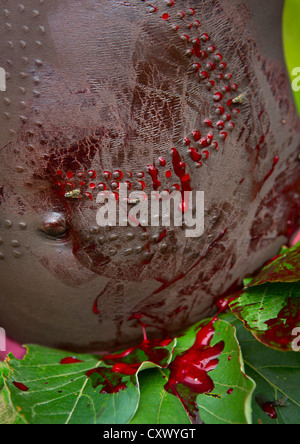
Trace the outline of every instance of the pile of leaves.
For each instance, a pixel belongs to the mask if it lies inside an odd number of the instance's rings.
[[[9,355],[5,363],[0,363],[0,423],[59,424],[243,424],[259,423],[270,424],[299,424],[300,411],[300,243],[292,248],[283,250],[279,256],[265,266],[261,272],[253,278],[246,280],[244,290],[219,302],[219,317],[203,321],[190,329],[177,339],[148,340],[145,325],[139,320],[144,336],[143,342],[138,346],[114,355],[100,356],[81,354],[71,355],[67,352],[33,345],[27,346],[27,354],[21,361]]]

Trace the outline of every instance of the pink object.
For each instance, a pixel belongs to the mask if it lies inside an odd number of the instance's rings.
[[[26,349],[18,343],[8,338],[6,340],[6,352],[2,351],[0,351],[0,361],[4,361],[8,353],[12,353],[17,359],[23,359],[26,353]]]
[[[295,236],[294,240],[293,241],[292,245],[296,245],[299,241],[300,243],[300,230]]]

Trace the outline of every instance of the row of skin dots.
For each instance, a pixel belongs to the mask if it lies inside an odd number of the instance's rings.
[[[182,157],[174,147],[170,153],[173,158],[173,167],[177,181],[173,179],[174,174],[170,169],[166,169],[163,174],[168,181],[173,181],[168,191],[182,190],[190,190],[186,184],[190,182],[190,177],[186,171],[186,164],[182,158],[186,155],[193,161],[196,168],[200,168],[209,158],[212,151],[217,151],[226,140],[229,133],[234,131],[236,126],[234,119],[238,117],[240,113],[239,105],[243,105],[244,95],[238,93],[238,84],[233,81],[233,76],[227,69],[227,65],[221,53],[212,43],[209,35],[201,30],[201,23],[197,18],[195,10],[191,8],[174,12],[176,4],[175,0],[166,0],[162,2],[162,9],[142,0],[150,13],[155,14],[186,44],[185,56],[191,60],[189,71],[190,75],[198,76],[199,82],[211,92],[215,113],[215,118],[211,116],[203,120],[203,126],[205,130],[197,128],[183,138],[183,144],[186,150]],[[65,198],[79,199],[84,198],[93,200],[93,191],[104,191],[110,188],[118,200],[118,188],[122,179],[127,185],[129,191],[133,188],[132,183],[133,173],[124,173],[120,171],[103,171],[101,184],[95,181],[97,174],[93,171],[76,173],[77,180],[73,183],[75,175],[70,171],[57,171],[58,180],[56,184],[63,189]],[[161,184],[159,179],[160,169],[167,167],[167,160],[160,156],[152,165],[148,165],[147,172],[152,178],[154,190],[160,189]],[[134,185],[135,190],[143,191],[146,186],[144,172],[138,172]],[[81,188],[86,187],[88,178],[92,180],[88,185],[89,191],[83,192]],[[222,82],[223,86],[217,90],[217,85]],[[60,181],[66,175],[67,182]]]

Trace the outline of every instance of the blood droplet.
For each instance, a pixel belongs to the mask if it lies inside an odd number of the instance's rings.
[[[60,362],[60,364],[65,365],[80,363],[84,362],[74,357],[67,357],[63,359]]]
[[[14,386],[21,391],[26,392],[30,389],[25,385],[22,383],[17,382],[13,382]]]

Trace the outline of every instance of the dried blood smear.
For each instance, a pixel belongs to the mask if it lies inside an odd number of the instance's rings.
[[[22,383],[14,382],[13,381],[14,386],[21,391],[26,392],[30,389]]]
[[[277,349],[281,351],[290,351],[292,342],[295,338],[293,335],[293,330],[300,326],[300,313],[298,308],[299,306],[297,302],[293,302],[290,298],[286,305],[279,313],[276,319],[273,319],[266,322],[268,329],[262,333],[258,331],[257,337],[265,344],[269,346]]]
[[[65,365],[73,364],[77,363],[81,363],[84,362],[74,357],[67,357],[63,359],[60,362],[60,364]]]

